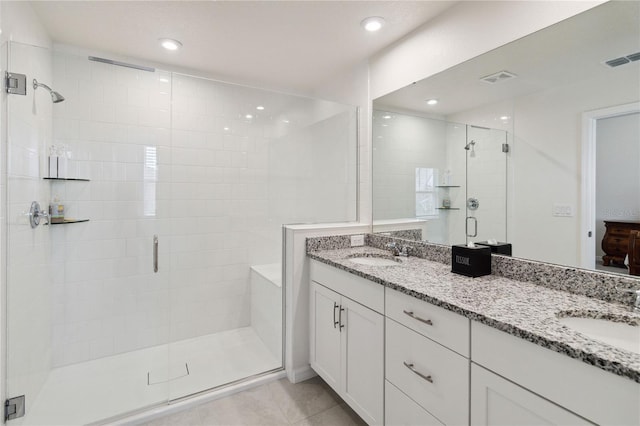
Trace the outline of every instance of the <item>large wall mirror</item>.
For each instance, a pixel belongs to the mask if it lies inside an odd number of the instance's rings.
[[[625,274],[629,271],[623,264],[630,229],[640,229],[640,2],[611,1],[373,101],[373,232],[386,232],[395,228],[420,227],[424,241],[447,244],[493,239],[512,243],[514,256],[565,265],[599,269]]]

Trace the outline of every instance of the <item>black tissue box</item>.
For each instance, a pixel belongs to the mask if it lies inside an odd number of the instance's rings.
[[[487,246],[491,248],[491,252],[493,253],[511,256],[512,254],[512,247],[511,243],[502,242],[498,242],[495,244],[491,244],[487,241],[482,241],[480,242],[475,242],[476,246],[477,245]]]
[[[471,277],[477,277],[491,274],[491,248],[486,246],[467,247],[466,245],[452,245],[452,272]]]

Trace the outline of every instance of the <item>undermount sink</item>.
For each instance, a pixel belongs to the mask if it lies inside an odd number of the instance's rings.
[[[397,266],[401,265],[400,260],[395,258],[391,256],[378,255],[366,254],[357,254],[349,257],[348,260],[354,263],[362,265],[373,266]]]
[[[625,350],[640,354],[640,328],[639,321],[631,318],[627,320],[621,318],[609,319],[579,316],[566,316],[558,319],[561,324],[588,337]]]

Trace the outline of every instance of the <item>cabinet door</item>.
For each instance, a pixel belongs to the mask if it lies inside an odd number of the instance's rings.
[[[342,395],[346,402],[370,425],[383,424],[383,399],[384,377],[383,373],[384,365],[384,323],[383,316],[343,296],[342,301],[342,326],[342,357],[343,361],[342,374]]]
[[[340,389],[340,381],[341,363],[340,358],[341,334],[339,324],[337,324],[340,306],[340,295],[315,282],[311,282],[310,295],[310,365],[336,392]]]
[[[591,425],[591,423],[555,404],[479,366],[472,364],[471,383],[471,424],[480,426],[497,425],[511,426],[516,425]]]

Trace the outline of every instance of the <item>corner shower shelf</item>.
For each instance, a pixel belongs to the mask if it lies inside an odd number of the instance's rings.
[[[45,180],[64,181],[82,181],[86,182],[90,181],[89,179],[79,178],[65,178],[47,177],[42,178]]]
[[[76,223],[87,222],[90,220],[88,219],[66,219],[62,222],[56,223],[50,223],[50,225],[62,225]]]
[[[85,182],[89,182],[91,179],[79,178],[67,178],[47,177],[43,177],[44,180],[59,181],[70,181]],[[60,225],[71,224],[75,223],[88,222],[90,219],[64,219],[64,222],[53,223],[49,223],[49,225]]]

